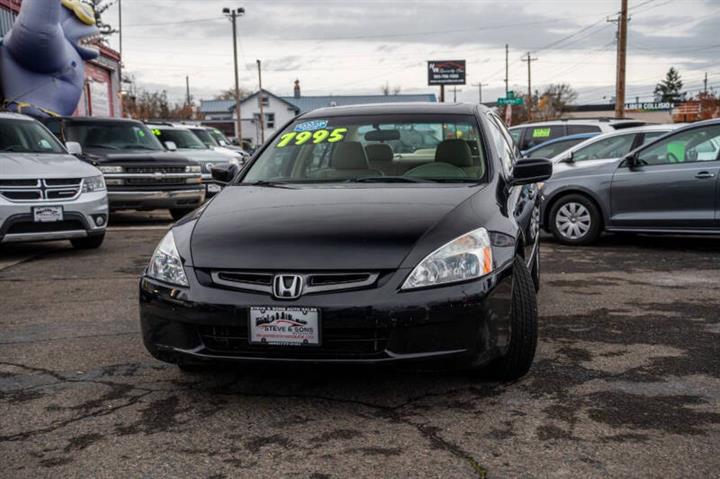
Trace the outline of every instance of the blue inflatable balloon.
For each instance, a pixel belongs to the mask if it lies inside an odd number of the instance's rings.
[[[3,38],[0,47],[0,80],[6,109],[40,117],[55,115],[70,115],[75,111],[82,94],[84,82],[84,61],[97,58],[99,51],[83,42],[99,35],[92,7],[77,0],[24,0],[19,14],[10,32]]]

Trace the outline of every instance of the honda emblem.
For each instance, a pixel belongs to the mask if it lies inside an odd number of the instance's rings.
[[[301,296],[304,288],[304,280],[302,276],[298,275],[276,275],[273,280],[273,295],[279,299],[296,299]]]

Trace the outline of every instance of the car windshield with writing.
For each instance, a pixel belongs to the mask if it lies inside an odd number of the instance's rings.
[[[40,124],[34,121],[29,120],[9,119],[2,119],[0,122],[0,152],[39,153],[62,154],[66,151],[59,142]]]
[[[100,150],[139,150],[164,151],[163,147],[149,129],[143,125],[124,121],[114,122],[101,121],[95,122],[80,122],[72,121],[65,125],[64,133],[67,140],[80,143],[84,149]]]
[[[465,115],[389,115],[330,117],[326,119],[300,120],[292,124],[276,137],[250,167],[240,182],[245,183],[269,182],[278,183],[432,183],[476,183],[484,181],[487,169],[484,144],[474,117]]]
[[[208,149],[208,146],[204,143],[190,130],[177,128],[154,128],[153,132],[163,143],[172,142],[180,149],[188,149],[203,150]]]

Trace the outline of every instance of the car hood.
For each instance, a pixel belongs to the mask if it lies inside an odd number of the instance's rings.
[[[602,159],[588,160],[570,163],[564,162],[555,163],[553,166],[553,173],[552,178],[547,181],[552,181],[567,177],[583,176],[614,171],[620,161],[618,158],[613,158],[609,159]]]
[[[160,162],[164,164],[173,164],[184,165],[191,164],[185,156],[163,151],[141,150],[127,150],[121,151],[109,149],[86,149],[85,154],[86,158],[94,162],[105,164],[118,164],[148,162]]]
[[[476,192],[476,187],[412,186],[398,187],[353,185],[341,187],[322,186],[287,188],[268,188],[248,186],[233,186],[225,188],[207,207],[198,220],[193,232],[190,244],[193,264],[199,268],[297,271],[308,270],[378,270],[398,268],[420,238],[444,217]]]
[[[201,150],[197,149],[177,149],[178,153],[187,158],[193,161],[203,163],[226,163],[230,161],[230,157],[229,156],[218,152],[212,149]]]
[[[73,156],[68,154],[24,153],[1,153],[0,158],[0,177],[19,179],[34,178],[67,178],[96,176],[101,174],[97,169]]]

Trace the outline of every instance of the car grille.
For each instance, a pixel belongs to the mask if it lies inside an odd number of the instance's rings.
[[[0,180],[0,195],[7,200],[15,202],[39,201],[52,200],[61,201],[74,199],[81,193],[82,187],[82,178],[63,178],[61,179],[6,179]]]
[[[64,220],[66,221],[50,222],[45,223],[25,222],[25,221],[12,224],[7,230],[6,234],[19,234],[42,233],[46,233],[68,231],[85,230],[84,226],[80,221],[74,220]]]
[[[132,186],[162,185],[182,185],[186,184],[186,178],[135,178],[127,177],[124,181],[125,185]]]
[[[292,358],[341,358],[376,357],[385,351],[389,340],[389,329],[379,327],[353,328],[341,327],[333,328],[323,324],[321,346],[315,347],[301,346],[295,347],[258,345],[249,343],[247,326],[199,326],[198,331],[199,337],[206,348],[216,354]]]
[[[325,292],[334,292],[346,290],[366,288],[375,285],[379,276],[379,273],[363,272],[343,272],[339,273],[315,273],[297,274],[303,278],[304,289],[302,295]],[[263,292],[269,294],[273,294],[273,283],[274,273],[258,272],[214,271],[210,273],[213,284],[235,289]]]
[[[186,173],[185,166],[174,167],[174,166],[148,167],[134,167],[130,166],[125,168],[125,172],[132,174],[144,174],[167,173]]]

